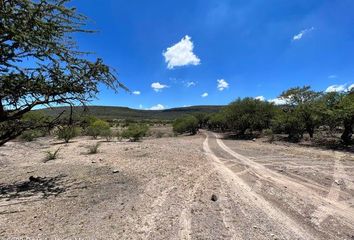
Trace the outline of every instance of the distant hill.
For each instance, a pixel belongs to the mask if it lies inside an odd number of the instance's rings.
[[[88,115],[92,115],[102,119],[110,120],[115,119],[147,120],[173,120],[179,117],[190,114],[201,113],[215,113],[219,111],[223,106],[196,106],[176,108],[169,109],[163,110],[141,110],[133,109],[126,107],[99,106],[87,106],[86,108],[79,106],[74,108],[75,115],[80,115],[84,113],[84,110]],[[56,116],[64,111],[67,113],[70,111],[70,107],[56,107],[49,109],[51,108],[36,110],[38,111],[42,111],[51,116]]]

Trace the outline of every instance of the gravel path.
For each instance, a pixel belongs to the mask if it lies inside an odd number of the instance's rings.
[[[198,136],[188,137],[149,139],[139,143],[123,142],[101,142],[99,154],[87,155],[87,147],[98,142],[87,138],[78,138],[66,145],[47,137],[31,143],[11,142],[0,149],[0,233],[1,238],[17,237],[72,239],[78,238],[95,239],[350,239],[354,238],[354,155],[299,147],[289,147],[259,142],[226,140],[217,134],[203,131]],[[58,159],[44,163],[45,151],[53,151],[60,147]]]

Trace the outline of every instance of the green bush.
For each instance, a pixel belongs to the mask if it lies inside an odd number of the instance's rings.
[[[88,136],[92,136],[95,139],[97,139],[98,136],[107,136],[105,135],[109,134],[110,128],[110,126],[108,122],[101,120],[97,120],[93,122],[87,127],[86,133]]]
[[[290,141],[297,142],[302,139],[305,128],[304,124],[301,120],[297,113],[298,112],[292,111],[290,112],[279,112],[276,116],[272,122],[272,130],[276,133],[284,133],[288,134],[288,138]]]
[[[208,124],[208,128],[212,130],[221,131],[225,131],[227,129],[226,120],[225,114],[221,113],[215,113],[217,114],[213,114],[209,117]]]
[[[195,116],[187,116],[177,119],[173,124],[173,131],[178,134],[188,133],[192,135],[196,134],[198,130],[199,121],[198,120]]]
[[[134,141],[134,142],[139,140],[146,135],[149,129],[149,127],[145,124],[130,124],[127,129],[123,130],[123,131],[121,134],[122,137],[125,138],[129,139],[130,141]]]
[[[112,140],[113,136],[113,133],[111,129],[109,128],[105,129],[103,129],[100,134],[100,136],[104,137],[105,138],[107,142]]]
[[[20,136],[21,139],[25,141],[30,142],[36,139],[36,138],[45,136],[45,133],[43,131],[39,130],[27,130],[23,132]]]
[[[73,126],[60,126],[57,131],[57,135],[58,139],[64,140],[65,142],[66,143],[67,143],[73,138],[79,135],[79,129],[77,127]]]
[[[245,98],[243,99],[238,99],[230,104],[225,108],[224,113],[226,118],[226,122],[229,129],[240,134],[241,135],[245,135],[246,130],[253,131],[261,131],[264,129],[269,128],[272,119],[275,113],[275,109],[274,105],[268,102],[262,101],[252,98]]]

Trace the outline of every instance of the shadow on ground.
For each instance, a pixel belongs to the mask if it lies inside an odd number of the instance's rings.
[[[48,178],[50,177],[36,177],[32,176],[26,181],[18,182],[10,184],[0,184],[0,200],[5,198],[9,200],[18,198],[29,197],[36,195],[42,195],[43,198],[47,198],[49,196],[56,196],[61,193],[65,191],[65,189],[62,185],[61,182],[65,175],[57,175],[59,176]]]

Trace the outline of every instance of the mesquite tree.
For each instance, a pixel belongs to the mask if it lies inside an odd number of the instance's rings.
[[[85,29],[86,17],[77,13],[75,8],[67,7],[69,0],[0,0],[0,146],[6,142],[20,135],[24,130],[37,127],[35,122],[27,122],[22,119],[23,115],[37,106],[47,106],[67,104],[84,104],[98,93],[98,84],[102,83],[116,91],[120,88],[126,88],[116,78],[112,70],[99,59],[95,61],[90,61],[85,58],[88,53],[79,51],[76,43],[73,37],[73,33],[88,33],[93,32]]]

